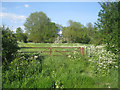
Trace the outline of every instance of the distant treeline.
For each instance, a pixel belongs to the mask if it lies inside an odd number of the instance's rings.
[[[76,22],[71,20],[68,21],[70,26],[64,27],[53,22],[51,22],[50,18],[46,16],[46,14],[42,12],[37,12],[31,13],[29,17],[27,19],[26,17],[26,22],[24,23],[25,29],[25,33],[19,26],[16,30],[16,33],[14,34],[17,40],[21,42],[22,41],[26,43],[28,42],[43,43],[54,43],[57,37],[61,37],[59,38],[62,42],[63,43],[80,43],[89,44],[89,43],[98,45],[99,44],[104,44],[106,45],[108,50],[112,50],[113,52],[117,52],[118,50],[118,46],[119,38],[120,34],[118,33],[120,29],[118,26],[118,24],[120,20],[119,14],[120,14],[118,7],[119,2],[101,2],[103,3],[98,3],[100,4],[102,9],[100,10],[98,14],[98,18],[97,22],[93,24],[89,22],[86,26],[82,25],[80,22]],[[62,31],[62,33],[60,36],[59,32]],[[7,30],[9,29],[8,27]]]

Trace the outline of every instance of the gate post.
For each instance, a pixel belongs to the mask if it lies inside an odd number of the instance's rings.
[[[82,48],[82,56],[83,54],[83,46]]]
[[[50,47],[50,57],[52,52],[52,47]]]
[[[81,53],[81,46],[80,48],[80,55]]]
[[[91,48],[89,46],[89,58],[90,56]]]

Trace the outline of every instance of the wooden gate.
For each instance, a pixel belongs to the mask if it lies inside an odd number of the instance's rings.
[[[61,54],[61,55],[66,55],[66,56],[69,55],[68,53],[71,53],[72,54],[75,51],[79,52],[81,55],[87,55],[87,47],[21,47],[21,52],[20,53],[41,53],[42,55],[43,53],[48,53],[48,55],[50,55],[50,56],[53,55],[53,56],[59,56]],[[34,51],[31,51],[32,48]],[[58,52],[59,54],[57,54]],[[23,52],[22,49],[23,49]],[[61,49],[59,50],[59,49]],[[26,49],[26,50],[25,49]],[[25,51],[24,50],[25,50]],[[30,50],[30,51],[29,50]],[[53,53],[54,53],[54,54]]]

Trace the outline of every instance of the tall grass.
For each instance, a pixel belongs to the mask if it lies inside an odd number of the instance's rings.
[[[102,76],[102,75],[95,73],[95,72],[92,66],[91,68],[91,62],[88,60],[90,60],[94,57],[89,57],[86,55],[82,55],[78,52],[74,52],[76,53],[70,53],[69,56],[45,56],[40,53],[33,53],[29,54],[21,53],[16,57],[16,59],[11,62],[8,69],[5,69],[3,65],[3,88],[117,88],[118,78],[118,74],[117,69],[113,69],[115,68],[110,69],[110,73],[111,74]],[[98,67],[93,67],[96,68]],[[96,66],[95,64],[94,66]]]

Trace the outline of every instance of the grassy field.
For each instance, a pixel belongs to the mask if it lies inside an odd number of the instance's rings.
[[[30,53],[32,54],[25,54],[23,53],[19,55],[18,56],[15,60],[11,63],[9,71],[8,70],[3,73],[3,87],[6,88],[117,88],[118,86],[118,75],[117,70],[113,68],[111,69],[110,70],[110,74],[108,75],[102,75],[102,73],[97,73],[93,70],[96,68],[92,67],[92,66],[90,61],[88,60],[93,59],[91,58],[95,56],[88,57],[88,55],[82,55],[78,52],[73,53],[69,54],[69,56],[44,56],[40,54]],[[22,47],[39,47],[66,46],[89,46],[91,45],[86,45],[75,43],[77,44],[47,44],[43,43],[39,44],[31,43],[24,44],[26,43],[19,43],[19,46]],[[96,67],[97,69],[97,64]]]
[[[19,43],[19,46],[22,47],[59,47],[57,46],[64,47],[70,47],[75,46],[73,47],[86,46],[92,46],[90,44],[86,44],[74,43],[63,43],[65,44],[61,43]]]

